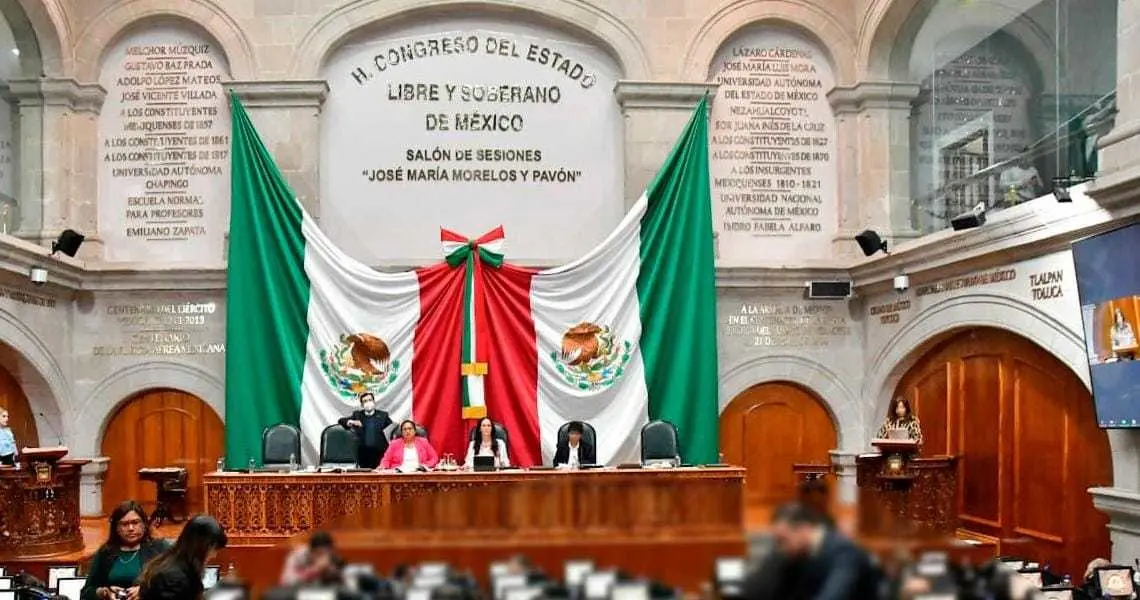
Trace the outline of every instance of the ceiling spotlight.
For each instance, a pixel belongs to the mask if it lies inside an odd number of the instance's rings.
[[[871,256],[879,251],[889,254],[887,241],[881,239],[877,232],[867,229],[855,236],[855,238],[865,256]]]
[[[956,231],[975,228],[985,224],[986,220],[986,209],[985,204],[980,202],[972,210],[955,217],[951,221],[952,229]]]
[[[59,238],[52,245],[51,255],[60,251],[70,257],[74,257],[86,237],[71,229],[67,229],[60,233]]]

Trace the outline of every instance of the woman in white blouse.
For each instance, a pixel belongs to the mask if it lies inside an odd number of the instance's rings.
[[[495,437],[493,420],[484,416],[479,422],[478,429],[474,438],[469,444],[465,462],[465,466],[469,469],[473,467],[475,456],[487,456],[494,457],[494,467],[504,467],[510,465],[505,442]]]

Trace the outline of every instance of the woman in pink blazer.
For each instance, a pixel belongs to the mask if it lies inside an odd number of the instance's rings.
[[[400,425],[401,439],[390,444],[381,461],[377,471],[390,470],[398,470],[406,472],[431,469],[435,467],[439,459],[437,453],[426,438],[416,436],[416,424],[410,420],[405,420]]]

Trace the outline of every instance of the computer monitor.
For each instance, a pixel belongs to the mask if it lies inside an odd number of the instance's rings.
[[[203,588],[206,590],[210,590],[217,586],[220,576],[220,567],[215,565],[209,565],[205,567],[202,579]]]
[[[75,566],[68,566],[64,567],[48,567],[48,590],[57,590],[58,582],[60,579],[67,578],[75,578],[78,573],[78,568]]]
[[[587,600],[604,600],[608,598],[610,589],[616,580],[616,573],[612,571],[604,571],[600,572],[594,572],[587,575],[583,583],[583,597]]]
[[[1095,570],[1096,576],[1101,595],[1114,598],[1119,597],[1130,598],[1134,591],[1132,567],[1113,565],[1105,567],[1100,567]]]
[[[1042,600],[1074,600],[1073,589],[1054,590],[1044,589],[1041,593]]]
[[[527,576],[524,574],[507,574],[498,577],[493,580],[493,589],[492,591],[494,600],[503,600],[507,589],[523,587],[527,586]]]
[[[336,600],[338,592],[336,588],[301,588],[296,591],[295,600]]]
[[[508,562],[500,561],[490,563],[489,568],[489,573],[492,580],[498,577],[509,574],[512,565]]]
[[[543,586],[534,585],[505,588],[504,593],[503,600],[537,600],[542,597],[544,590]]]
[[[77,577],[75,578],[62,578],[57,581],[57,588],[56,593],[61,596],[70,600],[81,600],[81,592],[85,584],[86,578]]]
[[[418,576],[434,577],[439,576],[446,578],[449,571],[449,567],[447,563],[439,562],[426,562],[419,565],[416,572]]]
[[[612,585],[610,589],[610,600],[650,600],[649,586],[647,582],[641,581],[628,581],[626,582],[617,582]]]
[[[5,590],[14,589],[14,585],[13,578],[9,577],[0,578],[0,590]]]
[[[475,456],[473,459],[473,471],[480,472],[495,471],[495,458],[492,456]]]
[[[577,587],[582,585],[587,575],[594,571],[594,563],[590,560],[569,560],[565,562],[564,573],[564,580],[566,585],[572,587]]]
[[[432,592],[432,588],[412,587],[407,590],[405,596],[405,600],[431,600]]]
[[[715,574],[717,583],[736,583],[744,580],[746,573],[746,559],[739,557],[724,557],[716,559]]]
[[[16,600],[16,590],[0,590],[0,600]]]

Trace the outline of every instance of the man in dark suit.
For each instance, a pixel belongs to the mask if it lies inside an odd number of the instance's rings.
[[[772,533],[777,546],[772,555],[748,575],[743,586],[743,597],[751,599],[794,600],[869,600],[879,597],[879,574],[868,553],[828,524],[826,518],[801,504],[790,504],[778,509],[773,518]]]
[[[585,464],[596,464],[596,452],[594,447],[583,438],[584,424],[578,421],[571,421],[568,427],[567,441],[558,440],[553,462],[555,466],[567,465],[573,468]]]
[[[337,422],[343,427],[354,431],[358,438],[358,464],[359,468],[375,469],[389,446],[385,429],[393,423],[387,412],[376,409],[373,393],[366,392],[359,395],[362,410],[354,411],[350,417],[342,418]]]

